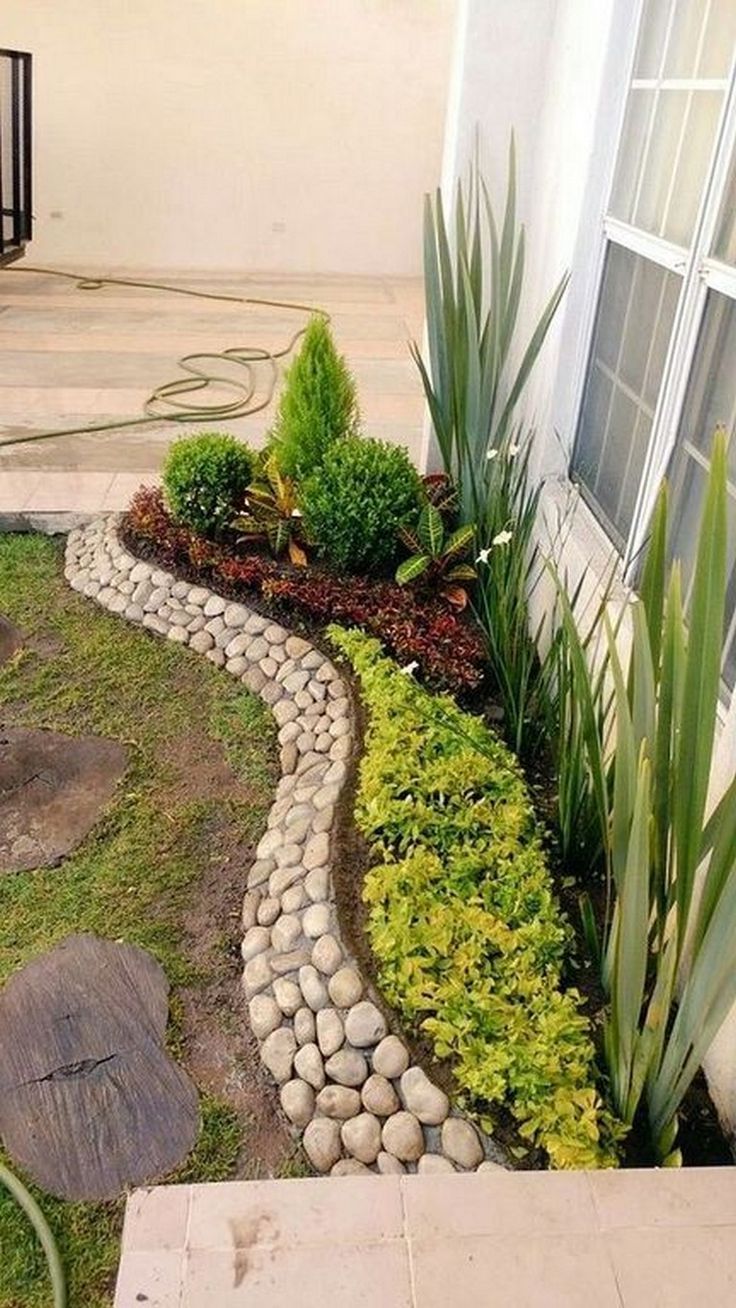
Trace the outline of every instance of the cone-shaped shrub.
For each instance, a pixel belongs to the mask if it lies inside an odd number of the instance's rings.
[[[355,433],[358,425],[358,411],[355,384],[343,358],[337,353],[328,323],[323,316],[314,316],[308,324],[299,353],[288,371],[272,435],[280,468],[283,474],[299,482],[319,468],[329,447],[337,440]]]

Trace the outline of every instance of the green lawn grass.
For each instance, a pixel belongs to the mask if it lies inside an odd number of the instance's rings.
[[[164,967],[172,985],[172,1011],[176,1014],[176,986],[197,984],[198,972],[185,954],[182,919],[213,856],[211,832],[219,807],[217,797],[186,792],[187,749],[194,756],[205,736],[220,742],[228,762],[246,787],[243,800],[228,800],[228,813],[242,842],[255,842],[263,830],[276,776],[273,721],[260,702],[195,655],[110,616],[69,589],[62,576],[62,543],[41,536],[0,536],[0,609],[25,633],[26,647],[0,671],[0,723],[41,727],[78,734],[92,732],[126,742],[130,763],[114,800],[83,844],[57,868],[0,877],[0,984],[19,966],[72,932],[87,931],[135,943],[151,951]],[[59,1240],[70,1283],[70,1308],[106,1308],[111,1303],[123,1204],[68,1204],[35,1192]],[[0,1187],[0,1308],[48,1308],[50,1297],[43,1256],[20,1212]],[[229,1107],[203,1095],[199,1145],[175,1179],[217,1180],[231,1175],[243,1145],[243,1127]],[[175,1050],[178,1034],[174,1016],[169,1034]]]

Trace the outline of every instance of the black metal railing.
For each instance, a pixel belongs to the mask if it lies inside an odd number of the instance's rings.
[[[32,70],[32,58],[30,53],[0,49],[0,265],[20,256],[32,234],[31,118]]]

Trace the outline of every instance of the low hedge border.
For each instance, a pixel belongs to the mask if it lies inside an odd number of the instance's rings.
[[[544,1148],[554,1168],[614,1166],[620,1128],[601,1101],[595,1086],[594,1045],[578,992],[561,990],[561,970],[570,932],[557,903],[526,786],[514,756],[480,720],[460,711],[452,700],[428,693],[385,656],[378,641],[360,632],[331,627],[327,634],[357,672],[369,718],[354,816],[377,861],[366,876],[363,895],[369,907],[368,930],[385,997],[412,1026],[430,1037],[438,1057],[451,1059],[457,1084],[486,1125],[495,1105],[506,1104],[516,1118],[521,1135]]]

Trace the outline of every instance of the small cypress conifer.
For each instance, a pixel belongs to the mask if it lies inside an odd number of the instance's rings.
[[[320,467],[326,452],[335,441],[357,433],[359,418],[355,383],[342,356],[337,353],[327,320],[321,315],[315,315],[308,324],[299,353],[287,373],[275,424],[271,434],[280,470],[286,476],[300,482]]]

